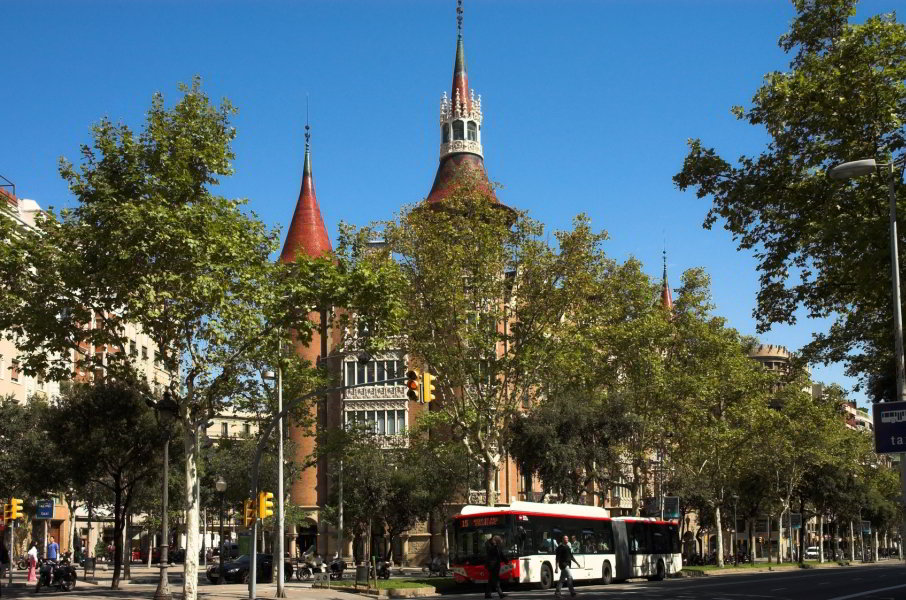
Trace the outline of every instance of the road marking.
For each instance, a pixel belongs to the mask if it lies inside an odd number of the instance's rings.
[[[827,600],[848,600],[848,599],[861,597],[885,591],[902,588],[906,587],[906,584],[900,584],[902,585],[893,586],[871,590],[860,592],[853,594],[831,598]]]
[[[787,589],[786,587],[781,587],[780,588],[776,588],[769,590],[773,592],[776,591],[781,591]]]

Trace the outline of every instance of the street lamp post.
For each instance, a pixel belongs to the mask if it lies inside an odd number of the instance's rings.
[[[168,575],[168,548],[169,544],[168,519],[167,515],[168,507],[168,485],[170,426],[178,414],[178,406],[168,390],[160,401],[146,400],[147,405],[154,408],[159,424],[163,426],[165,430],[163,446],[162,499],[161,530],[162,542],[159,546],[160,576],[154,596],[154,600],[172,600],[172,595],[169,588]]]
[[[831,178],[843,180],[868,175],[876,172],[880,175],[881,169],[886,167],[889,199],[890,243],[895,348],[897,400],[902,401],[906,400],[906,370],[904,370],[904,356],[898,249],[896,210],[895,168],[902,165],[905,159],[888,163],[879,163],[874,159],[865,159],[843,163],[832,168],[828,173]],[[906,453],[900,453],[901,502],[906,509]],[[906,539],[906,518],[901,525],[901,540]]]
[[[220,496],[219,521],[219,542],[220,546],[219,557],[219,571],[218,584],[223,584],[224,576],[224,495],[227,485],[225,481],[221,475],[215,483],[215,488]]]
[[[282,368],[278,367],[276,376],[277,396],[277,411],[278,419],[276,427],[278,444],[277,469],[277,537],[276,552],[277,558],[273,561],[277,571],[277,598],[286,598],[284,575],[285,514],[284,509],[284,485],[283,476],[284,462],[283,447],[284,443],[283,420],[282,414],[283,410],[282,393]],[[264,376],[273,379],[274,373],[269,370]]]

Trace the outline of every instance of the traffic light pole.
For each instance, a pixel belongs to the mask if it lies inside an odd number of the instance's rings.
[[[15,520],[10,520],[9,523],[10,536],[9,555],[9,564],[8,583],[11,588],[13,581],[13,569],[14,563],[13,558],[14,552],[15,530]]]
[[[250,464],[250,484],[249,488],[253,498],[258,498],[258,483],[260,467],[260,461],[266,444],[276,425],[286,418],[289,412],[302,402],[311,398],[322,396],[347,389],[370,386],[388,383],[397,383],[407,381],[407,377],[401,377],[368,383],[319,389],[300,396],[289,402],[270,419],[263,428],[259,429],[260,435],[255,454]],[[249,584],[249,600],[255,600],[256,588],[255,584],[256,568],[256,551],[257,519],[252,527],[252,547]],[[281,555],[280,560],[281,571],[283,567]]]
[[[255,519],[252,524],[251,546],[249,575],[249,598],[253,600],[256,598],[257,559],[257,529],[258,519]]]

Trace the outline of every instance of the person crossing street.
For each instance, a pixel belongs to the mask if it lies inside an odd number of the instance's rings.
[[[501,565],[507,561],[504,550],[502,538],[496,535],[486,541],[486,566],[488,573],[488,578],[485,587],[485,598],[490,599],[495,590],[498,594],[500,599],[506,598],[507,594],[503,593],[501,588],[499,576]]]
[[[576,597],[573,578],[570,569],[573,562],[577,567],[581,566],[575,558],[571,549],[569,537],[564,535],[559,546],[557,547],[555,555],[555,562],[560,571],[560,576],[557,583],[556,588],[555,598],[561,598],[561,590],[564,579],[567,581],[571,596]]]

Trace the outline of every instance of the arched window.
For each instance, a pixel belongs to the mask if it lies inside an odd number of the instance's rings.
[[[442,127],[442,143],[448,143],[450,140],[450,129],[449,124],[444,123],[441,127]]]
[[[477,124],[473,121],[468,121],[468,140],[473,141],[477,141]]]
[[[454,140],[464,140],[464,124],[462,120],[457,120],[453,122],[453,130]]]

